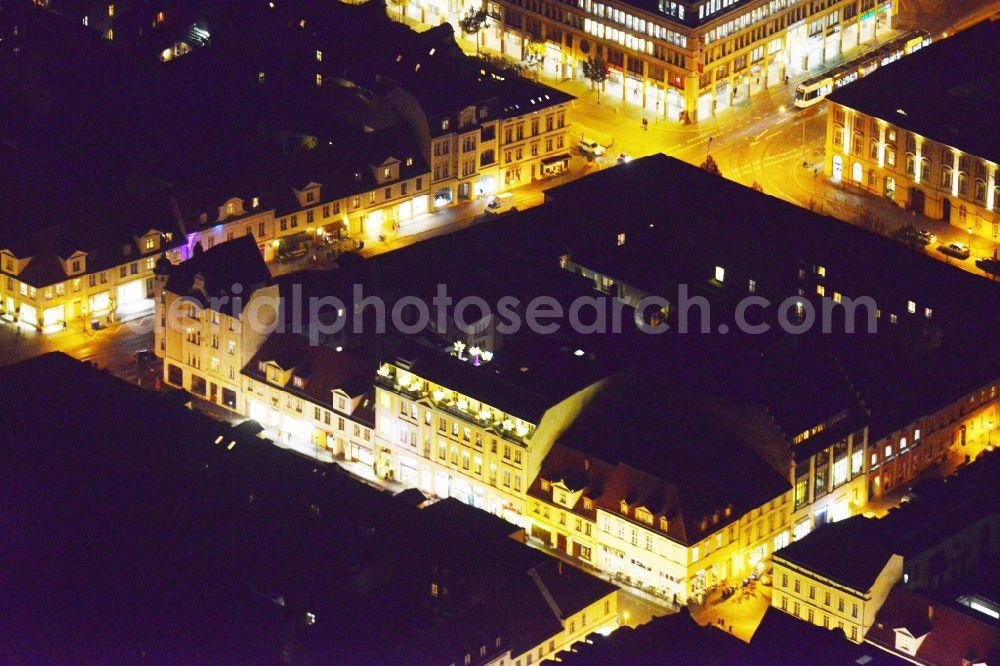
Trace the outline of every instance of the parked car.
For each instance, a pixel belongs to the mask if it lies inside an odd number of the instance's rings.
[[[938,251],[949,256],[964,260],[971,256],[971,249],[966,245],[959,242],[955,242],[948,245],[938,247]]]
[[[580,140],[579,145],[580,151],[585,155],[592,155],[596,157],[602,156],[605,152],[605,148],[594,140],[584,137]]]
[[[934,243],[937,239],[936,235],[925,229],[921,229],[916,232],[917,236],[917,240],[924,245],[928,245]]]
[[[155,362],[156,358],[155,354],[151,350],[146,349],[135,352],[135,358],[137,365],[140,369],[149,367]]]
[[[628,163],[632,161],[632,157],[625,153],[620,153],[617,159],[617,163],[620,164]]]
[[[899,241],[906,243],[920,243],[919,232],[911,225],[907,225],[893,232],[892,236]]]
[[[486,205],[487,210],[494,213],[499,213],[508,210],[514,202],[514,198],[512,193],[507,192],[498,194],[492,197]]]
[[[982,270],[987,273],[995,276],[1000,277],[1000,260],[992,258],[984,258],[975,260],[975,265]]]

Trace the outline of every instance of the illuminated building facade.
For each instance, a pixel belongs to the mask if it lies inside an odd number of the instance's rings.
[[[998,59],[992,46],[1000,36],[998,25],[989,21],[934,44],[830,95],[827,120],[825,172],[833,181],[879,194],[918,214],[946,221],[973,235],[996,241],[1000,236],[1000,151],[994,118],[1000,107],[988,90],[996,84]],[[947,87],[927,82],[949,80]]]
[[[257,352],[243,370],[243,401],[239,408],[241,412],[264,427],[266,436],[313,457],[328,461],[337,458],[355,461],[371,466],[374,462],[374,407],[372,396],[373,365],[333,348],[311,345],[305,337],[275,332]]]
[[[562,391],[542,386],[554,373],[568,365],[586,366],[589,360],[576,357],[546,368],[539,357],[533,362],[516,357],[509,349],[503,353],[517,360],[501,369],[498,360],[475,366],[471,357],[466,362],[431,350],[410,346],[398,352],[396,360],[381,364],[376,377],[376,437],[381,454],[380,471],[386,476],[430,495],[453,497],[523,527],[527,492],[556,436],[573,419],[601,379],[588,370],[576,373],[587,380],[563,382]]]
[[[895,584],[902,579],[903,557],[886,551],[875,542],[843,542],[837,547],[829,548],[826,554],[816,551],[822,546],[828,546],[838,530],[853,533],[854,521],[873,521],[857,515],[852,521],[834,525],[774,555],[772,606],[807,622],[829,629],[841,629],[849,640],[860,644],[875,620],[876,615]],[[879,538],[872,530],[867,530],[873,539]],[[853,556],[848,554],[847,549],[858,552]],[[833,557],[842,560],[833,563]]]
[[[619,581],[681,604],[707,591],[709,587],[761,571],[766,558],[789,542],[791,509],[787,484],[761,462],[756,470],[764,476],[743,481],[748,484],[763,481],[759,496],[773,495],[757,506],[736,508],[732,502],[703,512],[705,491],[696,487],[683,489],[693,508],[685,509],[681,486],[668,482],[624,464],[611,465],[558,443],[551,451],[531,488],[528,515],[531,535],[547,546],[594,566]]]
[[[661,0],[656,6],[615,0],[605,3],[583,0],[567,3],[532,0],[489,0],[483,3],[491,18],[481,38],[485,47],[542,69],[547,76],[585,81],[582,64],[590,57],[602,56],[611,69],[605,91],[623,101],[640,106],[656,117],[695,122],[783,82],[785,77],[818,70],[826,61],[874,39],[879,31],[889,28],[898,9],[895,2],[871,0]],[[409,19],[433,24],[453,18],[462,9],[449,0],[404,3]],[[389,16],[398,18],[399,7],[389,8]]]
[[[373,239],[400,231],[430,212],[429,203],[430,173],[419,151],[405,133],[395,132],[358,137],[346,129],[335,147],[319,146],[294,159],[286,174],[269,181],[262,166],[258,175],[227,190],[177,194],[177,208],[186,236],[185,258],[189,257],[198,243],[204,250],[234,238],[249,236],[255,240],[266,261],[299,257],[308,253],[321,252],[325,246],[340,238]]]
[[[163,359],[164,381],[169,385],[185,389],[197,396],[236,412],[241,410],[242,370],[274,329],[278,315],[278,288],[270,284],[270,274],[252,238],[242,237],[204,252],[158,276],[154,338],[155,353]]]
[[[387,95],[389,103],[413,128],[431,172],[432,205],[434,209],[506,190],[560,173],[568,167],[570,152],[570,128],[567,112],[572,96],[515,75],[486,66],[480,60],[462,55],[449,25],[422,33],[416,44],[402,51],[386,68],[386,72],[397,84]]]
[[[176,224],[170,219],[154,226],[134,227],[131,233],[127,230],[61,224],[40,233],[12,234],[0,242],[0,316],[23,326],[45,332],[60,331],[72,324],[104,326],[153,311],[154,269],[158,259],[165,254],[173,261],[179,261],[180,233]]]

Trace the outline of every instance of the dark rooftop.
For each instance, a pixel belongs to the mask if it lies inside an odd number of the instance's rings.
[[[802,539],[797,540],[775,553],[775,557],[785,560],[863,593],[869,590],[894,554],[896,545],[893,539],[887,539],[888,524],[878,519],[857,515],[841,521],[821,526]],[[866,544],[861,549],[857,544]]]
[[[170,269],[166,290],[183,297],[194,299],[204,306],[215,304],[222,312],[230,312],[233,304],[231,296],[241,295],[244,305],[256,289],[270,282],[271,276],[253,236],[243,236],[213,247]],[[196,288],[199,275],[203,282],[204,290]]]
[[[91,663],[417,663],[411,650],[403,660],[394,656],[399,646],[429,645],[452,661],[486,644],[507,650],[516,640],[537,638],[531,631],[556,632],[561,628],[539,584],[568,612],[596,602],[616,589],[508,537],[514,528],[452,498],[423,510],[337,472],[336,466],[321,467],[245,432],[187,409],[167,396],[147,392],[61,354],[50,354],[0,369],[0,381],[11,394],[0,406],[4,437],[0,495],[13,539],[6,540],[3,561],[10,578],[0,599],[0,659],[6,663],[86,662]],[[437,598],[431,594],[432,581],[448,591]],[[51,402],[61,406],[55,414],[43,406]]]
[[[410,342],[404,343],[391,361],[413,374],[473,398],[537,426],[548,409],[577,392],[611,375],[615,371],[595,355],[577,355],[573,349],[563,347],[539,336],[531,341],[508,347],[497,352],[491,361],[477,366],[444,353]]]
[[[994,162],[1000,162],[1000,125],[995,121],[1000,114],[1000,54],[995,46],[1000,42],[1000,22],[985,21],[973,27],[937,41],[930,46],[835,91],[828,97],[831,101],[881,119],[937,142]]]

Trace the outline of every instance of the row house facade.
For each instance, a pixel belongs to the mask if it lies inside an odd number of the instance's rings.
[[[348,460],[371,466],[375,462],[373,388],[374,365],[330,347],[312,346],[306,338],[294,334],[274,333],[242,370],[242,399],[239,406],[240,412],[262,425],[268,437],[284,445],[321,460]]]
[[[62,245],[67,250],[56,250],[42,246],[35,250],[0,246],[0,316],[27,328],[48,333],[62,330],[72,324],[99,327],[153,311],[154,272],[158,259],[165,255],[173,261],[179,261],[180,235],[172,224],[158,228],[149,228],[117,245],[111,237],[96,248],[71,241]]]
[[[375,161],[353,164],[335,164],[329,169],[320,167],[312,171],[312,179],[293,185],[265,188],[243,195],[234,195],[222,200],[206,199],[202,205],[180,202],[179,209],[186,240],[182,253],[185,259],[193,255],[196,245],[207,250],[220,243],[244,236],[253,237],[266,261],[300,256],[308,252],[322,251],[324,247],[340,238],[371,239],[397,232],[431,212],[429,194],[431,183],[430,174],[418,152],[401,150],[400,157],[388,153]]]
[[[154,350],[163,360],[163,379],[168,385],[184,389],[196,396],[241,414],[243,385],[242,370],[276,327],[279,313],[279,295],[277,286],[270,284],[270,274],[252,239],[242,237],[224,243],[170,269],[165,268],[157,275]]]
[[[1000,174],[996,158],[990,159],[964,152],[943,142],[924,137],[906,128],[906,117],[879,118],[831,101],[827,121],[826,148],[826,174],[836,183],[842,183],[883,196],[918,214],[945,221],[978,236],[994,240],[1000,237]]]
[[[388,102],[415,130],[431,174],[431,205],[435,209],[504,191],[561,173],[568,168],[570,153],[570,124],[567,113],[572,96],[541,84],[498,72],[476,60],[454,53],[444,47],[432,47],[427,53],[399,55],[399,85],[388,92]]]
[[[869,451],[867,492],[869,500],[877,499],[896,488],[910,482],[935,462],[956,454],[968,461],[973,460],[984,449],[1000,443],[1000,435],[994,437],[993,431],[1000,426],[1000,385],[995,377],[988,382],[957,397],[952,401],[929,413],[887,433],[873,442]]]
[[[430,495],[455,498],[523,527],[526,523],[525,508],[527,492],[557,434],[569,423],[600,382],[582,386],[557,400],[539,400],[506,383],[495,383],[489,367],[480,367],[431,351],[410,350],[400,353],[394,361],[381,364],[376,376],[376,436],[380,458],[377,463],[384,476]]]
[[[757,506],[736,508],[731,502],[709,511],[685,510],[679,487],[621,463],[612,466],[559,443],[552,449],[531,489],[528,514],[531,535],[548,547],[597,568],[619,581],[680,604],[704,594],[716,586],[763,570],[766,558],[789,542],[791,531],[790,491],[780,477],[761,463],[764,477],[759,496],[771,495]],[[697,489],[689,491],[688,500],[701,504]]]
[[[538,67],[547,77],[585,81],[583,63],[590,57],[600,56],[609,64],[608,93],[662,118],[692,122],[706,118],[761,91],[784,82],[785,77],[819,70],[827,61],[868,42],[892,25],[897,3],[872,0],[749,0],[660,1],[655,8],[622,1],[493,0],[482,3],[491,18],[480,40],[489,49]],[[411,20],[440,22],[450,1],[428,2],[410,16]],[[389,9],[389,16],[399,18],[399,9]]]

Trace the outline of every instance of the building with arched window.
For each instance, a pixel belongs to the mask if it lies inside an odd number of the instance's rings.
[[[928,49],[831,93],[826,146],[826,173],[836,182],[843,180],[895,201],[899,205],[931,218],[945,220],[974,235],[993,240],[1000,240],[1000,133],[994,120],[1000,112],[1000,98],[990,92],[1000,83],[1000,58],[992,47],[1000,37],[1000,24],[988,22],[936,43]],[[849,180],[842,175],[846,155],[870,173],[864,184],[854,170]],[[905,159],[896,159],[897,150],[905,151]],[[928,86],[927,81],[948,82]],[[867,140],[870,150],[860,150]]]

